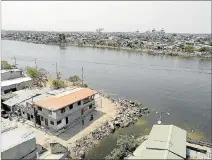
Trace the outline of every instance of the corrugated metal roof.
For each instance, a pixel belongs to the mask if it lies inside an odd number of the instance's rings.
[[[22,77],[20,78],[13,79],[9,80],[6,80],[1,82],[1,87],[10,86],[11,85],[18,84],[24,82],[30,81],[33,79],[29,77]]]
[[[135,151],[133,157],[129,157],[132,159],[181,159],[186,158],[186,131],[179,128],[173,125],[153,125],[152,129],[149,135],[147,140],[140,145]]]
[[[13,97],[3,102],[3,104],[4,104],[11,107],[22,102],[27,100],[28,99],[29,99],[35,95],[37,94],[41,94],[44,93],[50,89],[46,88],[43,88],[45,89],[26,89],[14,92],[16,95]]]
[[[155,149],[160,149],[169,150],[183,157],[186,157],[186,131],[181,129],[180,128],[173,125],[154,125],[148,137],[148,140],[146,144],[146,148]]]

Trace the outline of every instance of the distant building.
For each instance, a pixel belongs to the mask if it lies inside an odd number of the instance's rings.
[[[1,122],[1,159],[37,159],[37,154],[36,156],[37,151],[36,146],[36,142],[35,135],[31,132],[29,132],[26,128],[20,127],[19,127],[16,125],[12,125],[10,121],[8,120],[2,119]]]
[[[43,126],[53,131],[57,131],[68,126],[81,119],[89,113],[95,110],[95,102],[94,97],[97,92],[93,90],[86,88],[77,88],[75,89],[74,89],[57,94],[52,93],[48,91],[48,94],[43,94],[30,99],[25,102],[24,102],[20,108],[22,117],[28,120],[32,121],[36,124]]]

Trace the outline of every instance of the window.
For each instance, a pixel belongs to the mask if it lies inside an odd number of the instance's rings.
[[[41,121],[44,121],[43,117],[41,116],[40,115]]]
[[[54,122],[52,121],[50,121],[50,124],[54,125]]]
[[[81,101],[78,101],[78,106],[81,105]]]
[[[89,109],[93,108],[92,107],[92,105],[93,104],[89,105]]]
[[[73,109],[73,105],[72,103],[69,107],[70,110]]]
[[[25,112],[21,112],[24,114],[25,114]]]
[[[33,115],[31,115],[32,120],[33,119]]]
[[[61,120],[59,120],[58,122],[57,120],[57,125],[61,123]]]
[[[42,108],[40,107],[38,107],[38,110],[42,111]]]
[[[65,112],[65,108],[62,108],[61,111],[61,113],[64,113]]]

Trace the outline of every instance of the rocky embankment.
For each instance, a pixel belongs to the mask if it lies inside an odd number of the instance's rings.
[[[113,103],[118,104],[120,104],[117,115],[110,120],[105,123],[99,128],[95,130],[87,136],[75,142],[75,146],[71,149],[72,151],[71,155],[75,158],[84,158],[88,150],[95,146],[98,142],[100,140],[108,136],[116,130],[121,127],[123,128],[135,123],[139,117],[140,117],[149,113],[149,112],[148,108],[144,108],[141,103],[124,99],[116,99],[108,97]],[[104,96],[103,93],[102,96]]]

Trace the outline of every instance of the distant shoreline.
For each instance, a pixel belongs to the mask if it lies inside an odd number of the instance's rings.
[[[76,44],[64,44],[66,45],[60,47],[62,47],[73,46],[83,48],[81,47],[88,48],[93,48],[108,49],[122,51],[127,51],[135,53],[151,55],[156,56],[170,56],[174,57],[191,58],[198,58],[208,60],[212,60],[212,54],[208,56],[195,55],[191,55],[187,53],[183,52],[171,52],[163,54],[158,53],[158,54],[155,53],[151,54],[147,52],[149,51],[145,49],[146,50],[131,49],[133,48],[115,47],[99,45],[93,46],[95,45],[88,45],[88,44],[80,46]],[[50,45],[61,46],[59,44],[45,43],[36,43],[28,41],[22,40],[17,40],[5,39],[1,39],[4,40],[17,41],[22,42],[35,44],[39,44]],[[157,52],[157,50],[149,50],[150,51]]]

